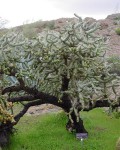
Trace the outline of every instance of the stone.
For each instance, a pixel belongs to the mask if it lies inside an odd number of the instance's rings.
[[[116,20],[114,19],[120,18],[120,13],[115,13],[117,14],[112,14],[107,16],[107,19]]]
[[[120,136],[116,144],[116,150],[120,150]]]
[[[100,26],[101,31],[102,30],[108,28],[108,23],[107,23],[103,21],[101,21]]]

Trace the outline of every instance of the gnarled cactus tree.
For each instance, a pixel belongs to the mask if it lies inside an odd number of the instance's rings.
[[[67,128],[71,127],[75,128],[77,133],[87,133],[87,132],[79,115],[81,110],[88,111],[94,108],[99,107],[105,107],[107,106],[116,107],[120,105],[120,97],[118,89],[119,83],[119,78],[114,74],[110,74],[110,65],[107,64],[105,57],[106,46],[104,38],[97,35],[96,31],[100,26],[96,23],[91,23],[91,21],[86,21],[81,19],[80,17],[76,16],[77,18],[73,22],[69,23],[60,31],[44,31],[35,38],[31,40],[26,39],[25,37],[20,34],[11,34],[3,36],[0,40],[0,74],[2,78],[0,82],[1,85],[2,95],[7,95],[7,101],[12,103],[17,102],[25,102],[23,110],[14,117],[14,119],[17,123],[21,117],[25,114],[29,107],[37,105],[47,104],[46,103],[55,105],[61,107],[66,113],[67,111],[68,119]]]

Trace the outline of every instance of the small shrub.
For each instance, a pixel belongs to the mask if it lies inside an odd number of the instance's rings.
[[[110,56],[108,59],[108,63],[111,64],[111,68],[110,71],[111,73],[115,73],[119,75],[120,77],[120,56],[116,55],[112,55],[114,56]]]
[[[114,31],[116,31],[117,35],[120,35],[120,28],[118,28]]]
[[[115,118],[118,119],[120,118],[120,112],[115,112],[113,113]]]
[[[51,30],[53,30],[55,26],[55,22],[53,21],[49,21],[46,23],[46,27]]]
[[[113,24],[116,25],[120,25],[120,16],[116,17],[115,16]]]
[[[120,20],[116,20],[112,23],[115,25],[120,25]]]
[[[27,25],[23,28],[23,32],[24,36],[30,39],[36,36],[37,34],[37,28],[36,28],[29,27],[29,24],[27,27]]]

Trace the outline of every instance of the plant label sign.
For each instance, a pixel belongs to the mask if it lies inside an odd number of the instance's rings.
[[[83,139],[88,138],[88,134],[86,133],[76,133],[76,138],[79,139]]]

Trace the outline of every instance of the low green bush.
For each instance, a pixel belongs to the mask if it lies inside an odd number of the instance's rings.
[[[114,31],[116,31],[117,35],[120,35],[120,28],[118,28]]]
[[[108,58],[108,63],[111,64],[111,68],[110,71],[111,73],[115,73],[120,76],[120,56],[116,55],[113,55]]]

